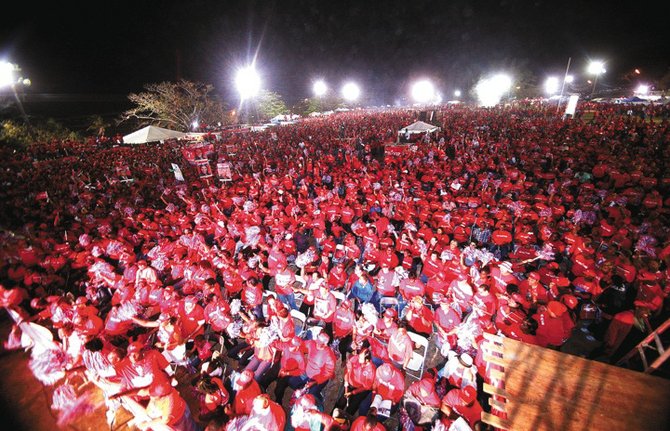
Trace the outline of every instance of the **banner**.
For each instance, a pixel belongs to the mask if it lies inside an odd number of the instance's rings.
[[[571,95],[569,98],[564,115],[565,116],[569,115],[574,117],[576,110],[577,104],[579,97],[578,95]]]
[[[212,172],[211,167],[208,160],[204,159],[206,160],[200,160],[196,161],[195,166],[199,176],[199,178],[209,178],[213,176]]]
[[[193,164],[200,161],[207,160],[215,153],[214,149],[214,145],[211,143],[200,143],[188,146],[181,149],[183,157],[190,163]]]
[[[232,181],[232,176],[230,163],[226,162],[220,162],[218,163],[217,164],[217,174],[218,176],[221,181]]]
[[[122,162],[118,162],[120,163],[117,163],[115,169],[116,175],[118,178],[120,182],[130,182],[134,181],[131,174],[130,169],[128,165]]]
[[[177,181],[184,182],[185,180],[183,176],[183,174],[180,168],[177,164],[173,163],[171,163],[172,168],[175,176],[175,178]]]

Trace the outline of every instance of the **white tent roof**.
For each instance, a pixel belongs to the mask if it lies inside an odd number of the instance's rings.
[[[138,144],[150,142],[164,141],[165,140],[185,137],[187,135],[184,133],[154,126],[148,126],[124,136],[123,139],[124,143],[129,144]]]
[[[408,131],[411,133],[421,133],[438,131],[440,128],[427,123],[421,121],[417,121],[417,122],[405,127],[400,130],[401,133],[405,133]]]

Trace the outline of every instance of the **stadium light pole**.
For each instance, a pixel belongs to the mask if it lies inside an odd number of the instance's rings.
[[[26,124],[30,125],[29,119],[25,111],[16,89],[17,85],[25,87],[32,85],[30,79],[20,77],[16,77],[17,72],[21,71],[18,65],[9,62],[1,59],[0,64],[0,89],[7,87],[10,88],[16,101],[22,116]]]
[[[318,98],[322,97],[327,93],[328,89],[328,87],[326,83],[322,80],[318,80],[314,82],[313,87],[313,91],[314,95]]]
[[[411,91],[412,97],[414,101],[421,104],[425,104],[435,99],[435,89],[432,83],[428,80],[424,79],[425,80],[420,80],[413,84]]]
[[[359,86],[352,82],[350,82],[345,84],[342,88],[341,92],[344,99],[350,102],[357,101],[360,96],[361,91]]]
[[[602,74],[606,72],[603,61],[591,61],[589,65],[587,70],[589,74],[595,75],[591,96],[593,97],[596,88],[598,77]]]
[[[253,64],[239,69],[237,72],[235,79],[235,83],[237,90],[240,95],[240,102],[239,111],[242,112],[243,106],[245,100],[251,99],[257,95],[260,90],[261,85],[261,81],[260,77],[256,71]],[[248,107],[244,107],[244,117],[245,123],[248,122]]]

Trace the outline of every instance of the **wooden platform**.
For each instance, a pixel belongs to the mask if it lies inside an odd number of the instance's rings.
[[[494,389],[506,397],[504,408],[507,413],[506,428],[514,431],[565,430],[670,430],[670,381],[656,377],[509,339],[504,339],[494,355],[502,358],[493,360],[504,368],[504,389]]]

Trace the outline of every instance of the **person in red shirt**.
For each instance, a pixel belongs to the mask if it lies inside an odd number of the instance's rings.
[[[345,265],[341,262],[334,265],[331,269],[328,274],[327,280],[327,284],[330,289],[337,290],[342,290],[344,287],[347,280],[347,275],[345,271]]]
[[[326,323],[326,331],[332,334],[332,324],[337,307],[337,300],[328,287],[324,280],[322,279],[314,298],[314,309],[312,314],[314,318],[325,323]]]
[[[437,337],[436,342],[437,347],[441,349],[443,345],[447,344],[450,348],[456,345],[457,338],[454,331],[462,321],[460,311],[457,311],[455,307],[452,306],[450,301],[445,296],[439,301],[439,305],[435,313],[435,325]]]
[[[197,397],[199,404],[199,421],[206,422],[216,417],[221,417],[225,407],[229,401],[229,395],[221,379],[217,377],[212,377],[207,374],[203,374],[194,385],[197,392]]]
[[[251,408],[246,421],[242,429],[244,431],[284,431],[286,424],[286,414],[282,408],[278,403],[271,401],[267,394],[260,394],[253,399]]]
[[[244,370],[232,380],[233,400],[233,405],[225,410],[231,416],[240,416],[247,415],[251,412],[253,399],[262,393],[260,386],[258,384],[254,378],[254,373],[250,370]]]
[[[308,359],[303,379],[309,388],[309,392],[320,399],[322,397],[321,392],[327,384],[335,375],[335,368],[337,360],[333,351],[328,344],[331,338],[323,331],[318,335],[316,340],[310,340],[306,342],[307,357]]]
[[[388,353],[388,357],[396,367],[403,369],[407,366],[411,359],[413,354],[414,345],[411,338],[408,336],[405,324],[401,323],[397,329],[391,335],[388,341],[387,349]]]
[[[353,415],[359,408],[363,400],[367,398],[371,393],[376,373],[376,367],[371,360],[370,350],[363,349],[356,354],[352,354],[347,361],[344,376],[344,393],[337,404],[338,407],[345,410],[348,414]]]
[[[138,423],[137,426],[141,429],[156,429],[167,428],[176,430],[191,431],[196,431],[198,427],[191,415],[188,405],[176,389],[172,387],[168,381],[160,381],[152,385],[149,392],[150,396],[149,402],[146,408],[146,413],[149,419]]]
[[[366,416],[360,416],[353,421],[349,429],[351,431],[386,431],[386,429],[382,423],[378,421],[376,409],[372,408]]]
[[[306,360],[305,356],[306,350],[303,342],[299,337],[295,336],[291,340],[282,350],[277,382],[275,388],[275,399],[281,402],[283,398],[286,388],[290,385],[292,376],[296,380],[305,373],[306,367]]]
[[[412,300],[409,305],[405,310],[403,319],[406,321],[408,326],[414,331],[429,338],[432,333],[434,317],[432,310],[425,305],[422,297],[416,295]]]
[[[183,330],[183,335],[185,340],[192,340],[197,335],[204,333],[204,327],[205,319],[203,307],[198,303],[198,299],[194,296],[188,296],[181,301],[180,300],[178,311]]]
[[[377,395],[383,400],[387,400],[391,402],[391,415],[397,407],[405,392],[405,378],[404,374],[390,363],[384,363],[377,368],[373,385],[373,391],[370,398],[373,403]]]
[[[533,316],[538,323],[538,327],[536,333],[541,346],[549,346],[557,348],[564,344],[570,336],[575,325],[567,311],[567,307],[563,303],[556,301],[550,301],[546,307],[540,307],[537,314]]]
[[[477,392],[473,386],[468,386],[463,389],[454,388],[443,397],[441,409],[451,417],[454,413],[464,418],[472,428],[477,422],[481,421],[481,414],[483,410],[476,398]]]
[[[398,277],[395,271],[390,271],[388,263],[385,262],[381,264],[381,268],[374,278],[375,278],[375,285],[377,293],[379,297],[395,297],[399,281]]]
[[[280,301],[292,309],[298,309],[295,300],[295,296],[293,288],[293,284],[296,280],[294,272],[289,269],[286,265],[278,266],[276,275],[274,277],[274,290],[277,294]]]

